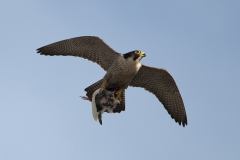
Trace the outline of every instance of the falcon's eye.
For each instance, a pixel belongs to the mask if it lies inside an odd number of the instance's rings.
[[[138,50],[136,50],[135,53],[139,54],[141,52]]]

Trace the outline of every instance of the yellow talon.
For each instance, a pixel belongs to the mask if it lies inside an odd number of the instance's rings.
[[[101,86],[101,88],[105,89],[107,85],[107,81],[104,81]]]
[[[116,95],[115,101],[116,100],[122,101],[121,96],[122,93],[124,89],[119,89],[116,93],[117,97]]]

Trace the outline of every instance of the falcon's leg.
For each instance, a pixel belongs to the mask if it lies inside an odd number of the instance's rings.
[[[122,101],[121,96],[122,93],[124,89],[122,88],[121,88],[115,93],[116,95],[115,101],[116,100]]]
[[[104,80],[101,86],[101,88],[105,89],[107,85],[107,82],[108,81]]]

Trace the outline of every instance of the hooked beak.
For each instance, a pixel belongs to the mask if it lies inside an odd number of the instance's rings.
[[[146,54],[145,53],[141,51],[140,54],[141,57],[146,57]]]

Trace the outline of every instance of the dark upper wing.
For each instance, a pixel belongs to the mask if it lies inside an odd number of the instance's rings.
[[[103,84],[103,79],[102,79],[98,81],[86,88],[85,89],[86,93],[87,91],[86,95],[88,98],[92,98],[92,94],[98,89],[101,88],[102,82]],[[125,89],[121,95],[121,98],[122,100],[116,107],[113,111],[114,113],[118,112],[119,114],[121,111],[125,111]]]
[[[113,61],[119,54],[112,49],[102,40],[98,37],[90,36],[85,36],[81,37],[78,37],[60,41],[45,46],[37,49],[37,53],[39,53],[42,55],[48,55],[52,56],[56,55],[69,56],[76,56],[84,58],[89,60],[98,64],[105,70],[109,68]]]
[[[174,120],[181,125],[181,122],[183,126],[187,125],[187,116],[185,110],[183,101],[177,86],[173,78],[172,77],[166,70],[162,69],[155,68],[142,65],[142,66],[138,72],[135,76],[130,84],[130,86],[137,87],[141,87],[147,90],[155,95],[164,106],[165,108]]]

